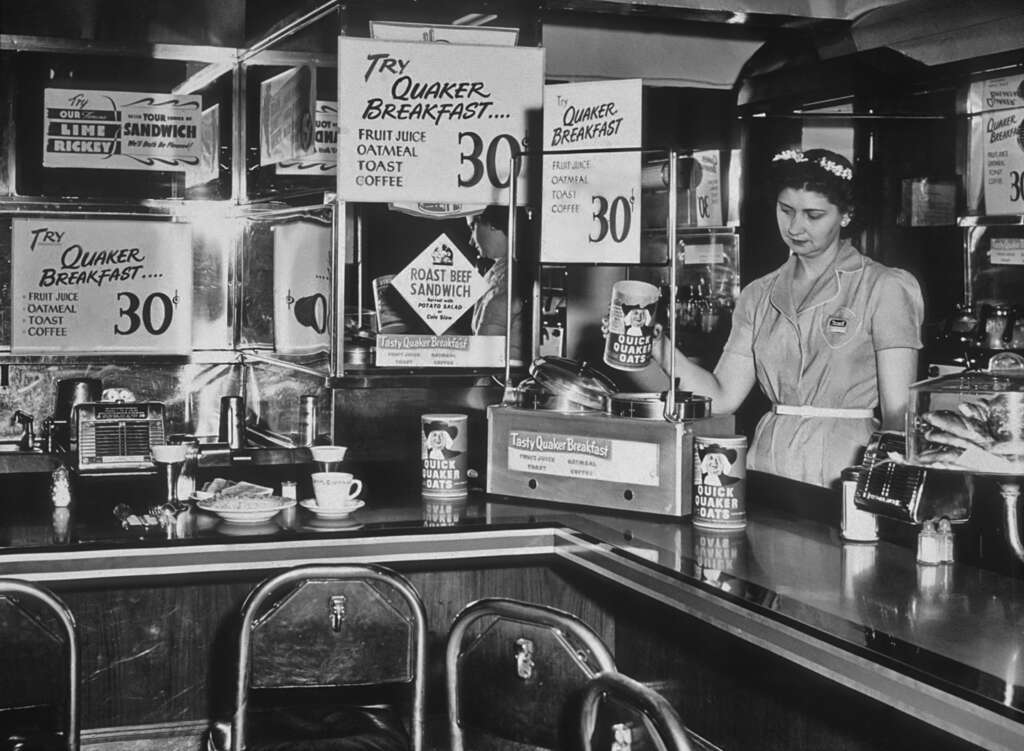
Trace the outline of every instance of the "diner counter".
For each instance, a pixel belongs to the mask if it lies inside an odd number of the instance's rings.
[[[367,485],[366,505],[344,521],[321,520],[301,506],[281,513],[266,524],[234,525],[198,509],[180,515],[174,529],[123,527],[110,511],[116,499],[68,510],[5,500],[0,511],[0,573],[51,585],[146,581],[238,571],[260,572],[311,561],[350,561],[416,565],[481,561],[556,562],[633,593],[654,605],[685,614],[963,740],[985,748],[1024,749],[1024,581],[965,564],[920,566],[910,545],[886,541],[869,544],[843,544],[838,532],[839,495],[751,472],[747,492],[749,520],[745,529],[736,532],[700,531],[687,520],[597,511],[581,507],[504,498],[474,491],[463,501],[430,501],[413,492]]]

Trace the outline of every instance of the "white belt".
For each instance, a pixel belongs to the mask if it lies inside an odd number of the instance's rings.
[[[826,417],[855,419],[874,418],[874,410],[867,408],[829,408],[804,405],[792,405],[774,404],[773,413],[780,415],[789,415],[805,417]]]

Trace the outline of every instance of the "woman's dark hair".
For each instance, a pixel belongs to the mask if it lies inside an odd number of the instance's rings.
[[[776,194],[787,188],[813,191],[819,193],[839,208],[841,212],[853,212],[855,207],[855,197],[852,164],[843,156],[827,149],[811,149],[804,152],[794,149],[790,149],[781,152],[773,157],[773,169]]]
[[[477,220],[482,223],[486,224],[495,229],[508,234],[508,207],[503,205],[491,204],[486,206],[482,212],[478,215]]]

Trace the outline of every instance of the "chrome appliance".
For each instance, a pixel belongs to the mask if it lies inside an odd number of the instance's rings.
[[[730,415],[712,415],[708,399],[679,392],[656,394],[615,394],[613,383],[586,365],[562,358],[539,358],[531,367],[532,378],[520,385],[518,400],[488,407],[488,459],[486,489],[490,493],[520,498],[684,518],[692,513],[694,436],[733,436],[735,419]]]
[[[164,405],[159,402],[89,402],[76,405],[73,411],[73,427],[71,432],[70,451],[74,466],[79,473],[152,472],[151,446],[165,444]]]

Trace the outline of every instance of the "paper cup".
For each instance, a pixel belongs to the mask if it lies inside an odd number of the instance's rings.
[[[608,331],[603,359],[606,364],[620,370],[635,371],[644,369],[651,362],[653,347],[653,335],[660,292],[659,288],[646,282],[631,280],[615,282],[612,289],[608,320]]]
[[[362,490],[362,481],[354,477],[351,473],[337,472],[318,472],[311,475],[312,482],[317,505],[326,508],[335,509],[349,506]]]
[[[310,447],[311,457],[316,464],[318,472],[333,472],[337,471],[347,452],[347,447],[343,446],[329,445],[320,445]]]

